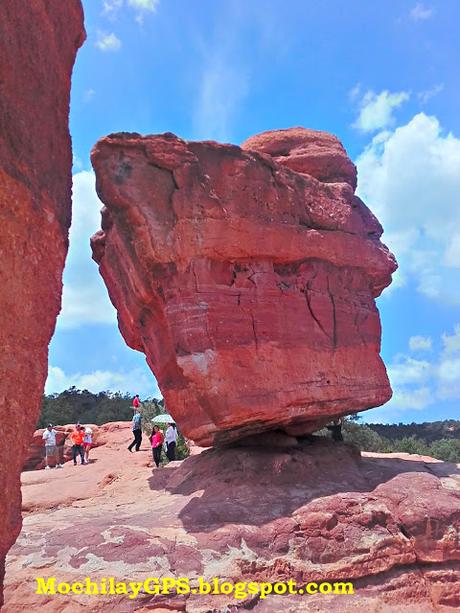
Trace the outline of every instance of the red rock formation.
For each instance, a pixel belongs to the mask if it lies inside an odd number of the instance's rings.
[[[101,426],[107,442],[93,452],[95,463],[85,467],[67,465],[60,471],[23,472],[23,508],[25,513],[24,530],[7,558],[6,613],[43,607],[46,612],[78,609],[82,606],[100,611],[130,610],[131,601],[125,596],[62,595],[40,599],[30,587],[31,576],[56,577],[72,583],[90,575],[93,582],[105,577],[142,581],[148,577],[187,577],[193,587],[201,576],[219,578],[221,582],[278,581],[354,581],[355,596],[307,596],[313,611],[400,611],[447,612],[460,604],[460,547],[458,537],[460,526],[460,480],[456,466],[417,456],[376,454],[361,458],[358,452],[347,445],[318,439],[293,446],[273,448],[267,435],[259,435],[264,445],[213,449],[152,472],[146,466],[152,455],[146,441],[138,454],[128,454],[126,446],[131,437],[129,422]],[[228,610],[235,602],[233,596],[163,595],[158,596],[141,593],[135,602],[140,610],[179,610],[191,613]],[[241,610],[305,612],[305,595],[271,596]]]
[[[102,230],[92,238],[93,253],[118,313],[120,330],[129,346],[144,352],[165,397],[168,408],[188,437],[204,445],[232,440],[241,436],[277,428],[292,434],[312,431],[334,416],[381,405],[391,397],[391,389],[380,356],[380,322],[374,299],[390,282],[396,261],[379,239],[382,229],[372,213],[353,193],[354,169],[336,138],[295,128],[291,136],[297,153],[290,155],[289,131],[256,137],[247,142],[260,149],[272,151],[267,144],[273,139],[275,156],[211,142],[186,142],[170,134],[144,137],[134,134],[115,134],[99,141],[92,153],[99,195],[104,203]],[[282,152],[286,161],[299,157],[302,171],[313,167],[317,176],[344,180],[329,184],[277,162]]]
[[[2,583],[5,553],[17,537],[21,526],[19,476],[32,433],[35,427],[47,372],[48,346],[61,304],[61,279],[67,248],[71,208],[71,146],[68,128],[70,78],[76,52],[84,39],[82,7],[79,0],[68,0],[59,3],[48,0],[30,0],[26,3],[19,3],[15,0],[3,0],[0,4],[0,280],[0,345],[2,349],[0,360],[0,417],[2,432],[2,443],[0,447],[0,495],[2,510],[0,517],[0,587]]]
[[[268,131],[251,137],[242,144],[241,149],[269,154],[280,164],[300,173],[310,175],[323,182],[328,183],[347,182],[355,191],[357,184],[357,169],[347,155],[345,150],[339,140],[334,136],[328,133],[299,127],[285,130],[278,130]]]

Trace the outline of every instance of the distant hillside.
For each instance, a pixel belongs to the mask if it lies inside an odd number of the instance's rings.
[[[375,424],[367,423],[366,425],[380,436],[384,437],[392,441],[403,438],[415,436],[417,439],[421,439],[425,442],[429,444],[442,439],[460,439],[460,421],[456,420],[444,420],[446,421],[427,422],[419,424],[414,423],[410,424],[393,424],[389,425],[383,424]]]

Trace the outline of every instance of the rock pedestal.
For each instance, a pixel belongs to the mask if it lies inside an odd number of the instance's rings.
[[[146,468],[154,463],[146,440],[139,453],[129,454],[125,448],[132,437],[129,423],[100,426],[106,443],[92,452],[93,465],[73,467],[68,464],[59,471],[30,471],[23,474],[23,508],[26,515],[22,533],[7,557],[6,613],[40,609],[45,613],[72,612],[84,607],[92,611],[163,611],[197,613],[243,610],[266,613],[316,611],[438,613],[455,612],[460,604],[459,487],[458,467],[422,456],[374,454],[364,458],[351,446],[316,437],[296,442],[280,437],[276,446],[271,433],[254,436],[251,445],[210,449],[157,469]],[[271,594],[265,599],[247,592],[235,599],[234,594],[151,594],[143,590],[133,602],[126,594],[64,594],[38,596],[31,587],[35,576],[79,583],[87,576],[96,583],[109,576],[117,581],[143,581],[149,577],[187,578],[191,589],[197,588],[200,580],[245,585],[253,581],[271,583],[294,581],[300,590],[308,582],[353,582],[354,594]]]

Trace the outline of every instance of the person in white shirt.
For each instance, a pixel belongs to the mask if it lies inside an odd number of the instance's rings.
[[[175,424],[170,423],[166,431],[165,436],[165,440],[167,448],[166,454],[168,459],[171,461],[175,461],[175,452],[177,437],[177,433],[175,428]]]
[[[59,433],[53,428],[52,424],[49,424],[43,433],[42,437],[45,442],[45,469],[48,470],[50,469],[49,462],[49,458],[54,458],[55,468],[60,468],[63,466],[59,461],[58,450],[56,442],[56,435]]]
[[[84,432],[83,445],[84,454],[85,462],[89,464],[89,452],[92,446],[92,441],[93,443],[92,436],[92,430],[90,427],[86,427]]]

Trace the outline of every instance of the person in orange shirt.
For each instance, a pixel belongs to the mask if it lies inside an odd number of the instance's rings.
[[[81,465],[86,464],[84,457],[83,441],[84,439],[84,429],[81,425],[77,425],[75,430],[70,434],[70,439],[72,443],[72,455],[74,466],[78,465],[77,464],[77,455],[80,455],[81,461]]]

